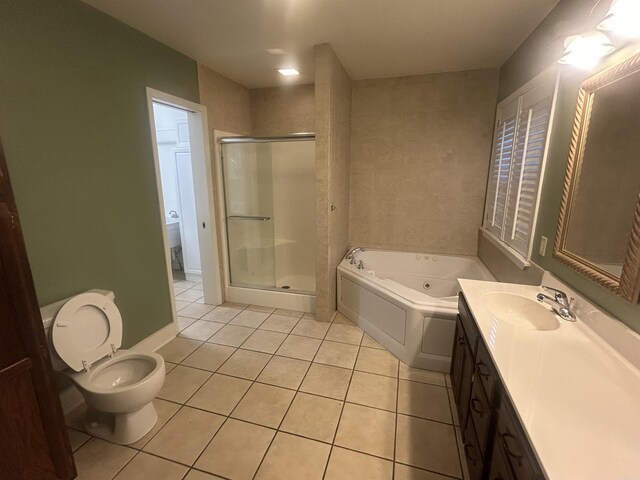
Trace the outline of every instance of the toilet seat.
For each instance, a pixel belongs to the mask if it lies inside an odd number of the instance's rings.
[[[67,365],[77,372],[88,370],[93,363],[109,355],[113,355],[122,344],[122,320],[119,310],[112,300],[98,293],[86,292],[72,298],[63,305],[54,319],[52,327],[52,342],[56,352]]]

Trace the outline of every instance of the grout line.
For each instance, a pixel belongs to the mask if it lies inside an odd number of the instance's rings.
[[[397,373],[398,376],[396,382],[396,403],[394,415],[395,415],[394,428],[393,456],[392,475],[392,480],[395,480],[395,470],[397,446],[398,436],[398,417],[399,401],[400,379],[399,377],[400,363],[398,360]]]
[[[330,326],[321,339],[293,333],[293,331],[304,317],[290,317],[297,318],[296,323],[286,335],[280,346],[286,341],[289,336],[298,336],[306,338],[313,338],[320,341],[320,344],[310,361],[294,357],[288,357],[284,355],[271,354],[267,352],[262,352],[241,347],[248,338],[244,340],[240,347],[218,344],[211,342],[188,338],[189,337],[180,337],[200,342],[197,348],[176,364],[185,367],[203,371],[209,374],[207,378],[186,401],[182,403],[157,397],[160,400],[180,406],[177,410],[167,418],[166,422],[139,448],[127,446],[124,447],[134,450],[136,453],[129,462],[119,470],[116,474],[117,475],[141,452],[179,464],[188,468],[186,475],[192,470],[211,473],[194,467],[204,452],[226,423],[228,419],[233,418],[234,420],[254,425],[276,431],[269,445],[265,451],[261,461],[256,470],[254,477],[256,476],[278,433],[281,432],[301,438],[326,444],[331,446],[329,454],[325,466],[323,478],[326,474],[328,467],[335,444],[335,440],[337,436],[345,406],[348,403],[386,412],[390,412],[389,410],[346,400],[355,371],[360,371],[355,369],[356,364],[362,348],[370,348],[376,350],[381,350],[371,347],[363,346],[364,337],[364,332],[358,345],[350,343],[326,339],[331,327],[335,322],[338,314],[333,314],[331,322],[317,322],[320,323],[329,323]],[[349,383],[345,392],[345,396],[342,400],[331,397],[326,397],[320,394],[303,392],[306,394],[341,402],[342,406],[334,434],[330,443],[325,441],[290,432],[285,432],[280,429],[294,402],[299,393],[302,393],[300,389],[306,378],[314,363],[320,365],[351,371]],[[143,450],[174,417],[181,409],[186,407],[196,409],[211,414],[224,417],[223,422],[212,437],[207,443],[194,462],[192,466]],[[295,392],[294,396],[288,407],[277,428],[270,427],[249,421],[240,419],[236,419],[231,416],[237,407],[242,401],[248,392],[256,383],[267,385]],[[215,374],[235,378],[251,382],[250,386],[240,398],[231,412],[227,415],[192,406],[187,404]],[[276,356],[282,358],[287,358],[309,363],[307,368],[296,389],[273,384],[257,380],[271,362]],[[238,350],[250,351],[270,355],[269,359],[261,369],[256,378],[252,380],[223,373],[217,373]],[[228,358],[217,367],[214,371],[196,367],[187,366],[182,363],[206,343],[233,348],[234,350]],[[324,341],[326,341],[340,343],[340,344],[357,346],[358,348],[353,367],[349,368],[341,367],[334,365],[323,364],[315,361]],[[399,386],[400,380],[443,388],[449,390],[446,386],[406,379],[400,379],[399,374],[400,362],[398,362],[395,377],[378,373],[368,372],[363,373],[389,378],[395,378],[397,386],[396,397],[396,411],[393,412],[396,418],[394,429],[394,448],[392,466],[392,475],[395,476],[395,463],[403,463],[397,462],[395,457],[397,438],[397,420],[400,413],[398,412],[399,398]],[[451,414],[452,423],[448,423],[412,415],[403,415],[424,420],[452,426],[455,434],[455,426],[453,423],[453,414],[447,391],[447,401],[449,405],[449,410]],[[269,331],[275,331],[260,328],[268,319],[272,315],[282,315],[274,311],[268,315],[258,327],[244,327],[253,329],[252,335],[258,330]],[[362,454],[388,461],[391,461],[387,458],[365,452],[361,452],[352,448],[340,446],[340,448]],[[89,438],[79,446],[76,450],[77,451],[93,438],[98,438],[89,435]],[[228,325],[233,319],[243,311],[247,310],[251,305],[244,308],[224,325]],[[409,466],[427,472],[432,471],[419,467],[408,465]],[[456,440],[456,447],[458,450],[459,461],[461,461],[458,443]],[[439,472],[434,472],[448,477],[450,476]],[[216,334],[214,333],[209,339],[210,339]],[[67,426],[69,428],[76,429],[73,427]],[[306,319],[310,320],[318,321],[314,319]],[[276,331],[278,333],[286,333]],[[111,443],[116,443],[103,440]]]
[[[333,437],[331,444],[330,452],[325,467],[323,474],[323,480],[327,474],[329,462],[333,453],[338,431],[340,427],[345,406],[347,403],[347,399],[353,378],[358,358],[360,354],[362,340],[364,337],[364,333],[360,340],[360,344],[358,346],[358,350],[354,362],[353,367],[351,370],[351,375],[345,392],[345,396],[340,412],[338,419],[337,425]],[[332,324],[337,316],[336,312],[332,317]],[[330,329],[326,331],[328,335]]]
[[[112,480],[116,477],[140,454],[140,450],[136,450],[136,452],[131,459],[124,464],[115,474],[110,477],[110,480]]]
[[[278,425],[276,432],[264,453],[260,462],[253,476],[254,480],[257,475],[275,439],[280,431],[280,428],[290,409],[293,404],[298,393],[299,389],[303,382],[313,362],[313,358],[308,366],[303,378],[298,386],[294,395]],[[280,348],[287,340],[291,335],[292,335],[290,331],[276,351],[277,352]],[[292,332],[303,317],[300,317],[294,326],[291,330]],[[268,365],[275,356],[275,352],[272,357],[267,364]],[[259,378],[264,368],[256,378]],[[317,350],[313,357],[314,359],[317,354]],[[235,405],[237,409],[239,403]],[[298,360],[303,360],[301,359],[295,359]],[[286,357],[282,356],[285,358],[290,358]]]
[[[235,410],[245,397],[249,391],[253,386],[256,382],[254,379],[249,387],[244,393],[229,414],[225,419],[216,432],[212,437],[207,443],[196,459],[192,464],[195,465],[209,446],[210,444],[227,422]],[[274,356],[275,355],[271,355],[271,357],[265,364],[260,371],[256,377],[256,380],[264,370]],[[237,348],[232,355],[227,358],[218,368],[218,370],[240,349]],[[265,452],[265,456],[274,438],[275,438],[275,434],[271,441],[269,446]],[[257,472],[262,462],[262,460],[256,471]],[[259,425],[265,428],[269,428],[262,425]],[[198,390],[198,391],[202,388],[202,384]],[[188,402],[194,395],[187,400]],[[242,421],[237,419],[233,420]],[[214,375],[213,374],[209,378]],[[251,422],[246,422],[249,423]],[[277,435],[277,430],[276,433]]]

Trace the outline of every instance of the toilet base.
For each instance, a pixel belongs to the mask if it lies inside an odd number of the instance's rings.
[[[123,445],[131,444],[139,440],[151,430],[155,425],[158,419],[158,416],[152,401],[141,408],[132,412],[122,413],[107,413],[88,408],[83,421],[85,429],[90,435]]]

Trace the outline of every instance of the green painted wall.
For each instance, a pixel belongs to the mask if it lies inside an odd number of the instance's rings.
[[[581,71],[570,66],[562,66],[555,120],[551,134],[534,247],[533,261],[557,276],[604,309],[608,311],[636,331],[640,333],[640,305],[627,302],[575,272],[552,258],[552,245],[555,237],[571,133],[577,100],[578,89],[581,82],[598,71],[617,62],[638,50],[639,45],[630,45],[610,56],[591,72]],[[593,4],[591,0],[563,0],[559,4],[505,64],[501,69],[500,98],[504,98],[557,60],[562,55],[564,35],[558,35],[554,27],[562,22],[567,22],[565,26],[579,29],[594,28],[601,17],[595,15],[585,23],[585,19]],[[538,255],[540,236],[545,236],[550,240],[545,257]]]
[[[76,0],[1,0],[0,5],[0,135],[5,149],[39,301],[43,305],[94,287],[113,290],[124,321],[123,347],[129,347],[171,322],[171,309],[147,111],[145,86],[149,86],[193,101],[198,101],[197,65],[194,61]]]

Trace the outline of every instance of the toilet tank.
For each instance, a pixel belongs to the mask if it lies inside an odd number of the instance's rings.
[[[51,340],[51,328],[54,320],[58,312],[67,301],[74,297],[69,297],[39,308],[42,317],[43,325],[49,349],[52,364],[54,371],[62,371],[68,368],[68,367],[60,358],[57,354]],[[97,293],[105,296],[113,301],[115,298],[115,294],[111,291],[99,289],[91,289],[85,293]]]

